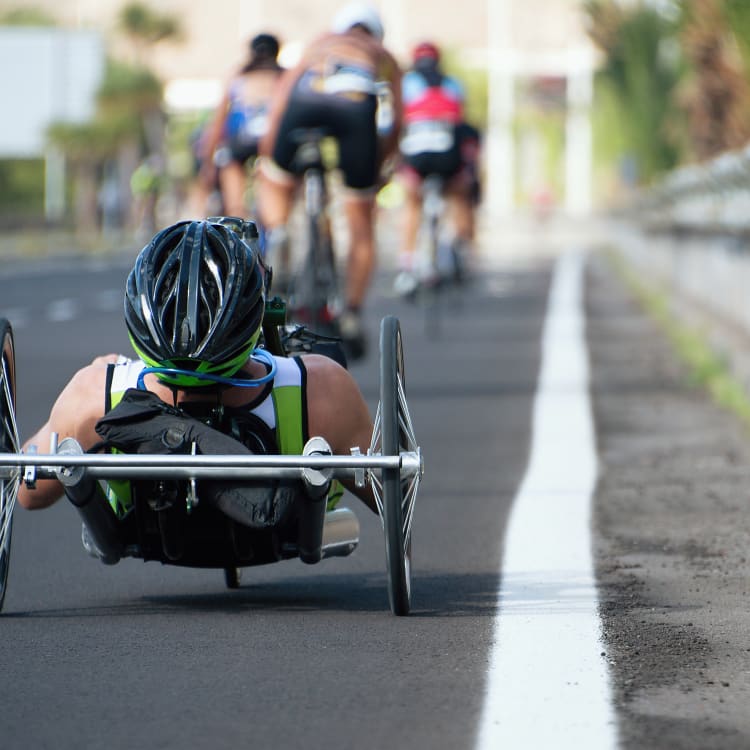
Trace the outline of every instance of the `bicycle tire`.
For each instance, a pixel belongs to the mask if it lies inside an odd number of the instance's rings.
[[[306,206],[307,252],[303,261],[301,272],[297,274],[294,280],[290,300],[293,317],[299,322],[308,325],[312,331],[328,336],[338,337],[340,332],[335,311],[335,299],[338,292],[335,262],[331,235],[325,224],[326,219],[323,213],[327,204],[327,194],[324,174],[314,167],[305,176],[306,181],[316,181],[318,186],[311,191],[317,196],[314,207]]]
[[[15,352],[12,328],[8,320],[0,318],[0,451],[7,453],[18,453],[20,448],[15,413]],[[10,561],[12,530],[12,516],[19,485],[20,477],[0,478],[0,611],[2,608],[7,588]]]
[[[406,533],[404,523],[404,496],[399,469],[383,469],[382,484],[384,525],[389,602],[393,613],[399,616],[408,615],[411,603],[411,534]],[[400,424],[399,384],[403,390],[405,383],[402,339],[398,318],[388,315],[382,320],[380,334],[380,397],[382,426],[381,451],[384,456],[399,455],[406,442]]]

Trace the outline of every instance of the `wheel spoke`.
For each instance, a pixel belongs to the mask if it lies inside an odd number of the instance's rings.
[[[2,371],[0,375],[2,379],[2,388],[0,394],[3,407],[3,417],[0,429],[0,444],[3,450],[9,452],[19,452],[18,432],[13,405],[14,403],[13,395],[11,391],[7,360],[3,355],[2,360]],[[19,484],[19,476],[17,475],[8,479],[0,480],[0,550],[5,549],[8,539],[8,531],[11,521]]]
[[[383,491],[381,479],[375,471],[368,471],[370,485],[372,490],[381,524],[382,527],[384,524]]]
[[[18,489],[20,483],[18,477],[0,482],[0,550],[5,547],[7,531],[10,525],[17,495]]]
[[[7,450],[7,452],[19,452],[19,444],[18,431],[14,411],[12,407],[13,402],[9,387],[5,360],[3,360],[3,373],[2,377],[3,385],[3,392],[0,398],[3,398],[6,409],[6,414],[2,424],[2,436],[0,436],[0,441]]]
[[[404,511],[403,517],[405,542],[407,545],[411,535],[412,522],[416,503],[415,502],[419,484],[419,476],[415,475],[410,482],[406,491],[403,505]]]

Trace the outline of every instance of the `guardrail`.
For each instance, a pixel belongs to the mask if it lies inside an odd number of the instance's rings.
[[[703,233],[738,235],[750,234],[750,145],[743,149],[726,153],[706,163],[678,168],[658,185],[642,193],[636,201],[635,208],[641,219],[649,229],[660,230],[695,231]]]
[[[668,298],[672,312],[690,326],[702,330],[713,346],[728,362],[750,391],[750,145],[744,149],[727,153],[705,164],[683,167],[670,174],[662,183],[641,193],[629,211],[624,212],[618,244],[619,250],[646,283],[661,290]]]

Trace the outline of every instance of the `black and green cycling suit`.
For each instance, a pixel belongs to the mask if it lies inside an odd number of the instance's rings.
[[[266,452],[277,452],[283,455],[301,455],[309,436],[307,421],[306,370],[300,357],[276,357],[277,370],[273,381],[266,385],[256,399],[241,408],[226,408],[230,429],[233,437],[252,449],[257,443],[257,434],[243,434],[248,428],[248,419],[236,418],[250,415],[275,444],[268,445],[269,439],[264,440]],[[105,413],[117,405],[128,388],[135,388],[139,374],[145,366],[142,361],[123,358],[108,367],[105,392]],[[126,516],[132,508],[132,489],[129,480],[108,481],[106,488],[107,496],[111,506],[119,518]],[[339,482],[333,482],[328,496],[328,509],[334,508],[344,491]]]

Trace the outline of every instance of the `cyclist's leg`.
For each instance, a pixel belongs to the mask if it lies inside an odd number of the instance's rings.
[[[458,281],[464,276],[473,259],[474,253],[475,219],[475,204],[472,198],[471,189],[471,183],[467,174],[463,172],[450,180],[447,184],[445,192],[449,208],[453,232],[453,239],[451,247],[452,256],[451,261],[453,268],[449,269]]]
[[[243,165],[232,159],[228,164],[219,170],[219,183],[225,215],[234,216],[245,218],[247,211],[245,204],[245,193],[247,185],[245,170]]]
[[[417,237],[421,220],[422,196],[421,187],[422,179],[418,172],[406,164],[400,171],[400,176],[404,191],[404,203],[399,262],[400,269],[404,271],[414,271],[414,256],[416,248]]]
[[[420,260],[417,253],[417,244],[422,218],[422,176],[406,162],[399,171],[399,176],[404,192],[404,202],[402,210],[400,233],[400,242],[397,261],[397,270],[393,287],[396,294],[407,296],[412,295],[419,287]]]
[[[339,103],[333,111],[336,115],[336,134],[339,144],[339,167],[343,175],[345,184],[344,207],[350,235],[347,262],[346,287],[345,291],[347,307],[340,320],[341,333],[350,358],[356,359],[365,353],[365,340],[361,315],[376,263],[374,225],[376,186],[378,171],[378,139],[375,119],[376,107],[375,96],[357,102]]]
[[[344,197],[344,209],[349,230],[349,241],[346,284],[346,302],[348,308],[358,310],[363,306],[365,299],[376,264],[374,230],[374,195],[370,192],[359,194],[349,190]]]
[[[266,262],[274,269],[274,288],[282,293],[286,290],[290,269],[289,246],[287,224],[293,205],[297,179],[268,159],[262,159],[258,171],[258,207],[259,217],[265,233],[264,249]]]
[[[265,234],[265,249],[268,261],[274,268],[275,288],[284,294],[291,275],[291,263],[287,225],[294,205],[295,193],[301,176],[294,172],[293,164],[298,145],[291,135],[296,128],[316,126],[310,115],[310,102],[295,89],[290,95],[275,134],[261,142],[261,154],[258,160],[257,209]]]

